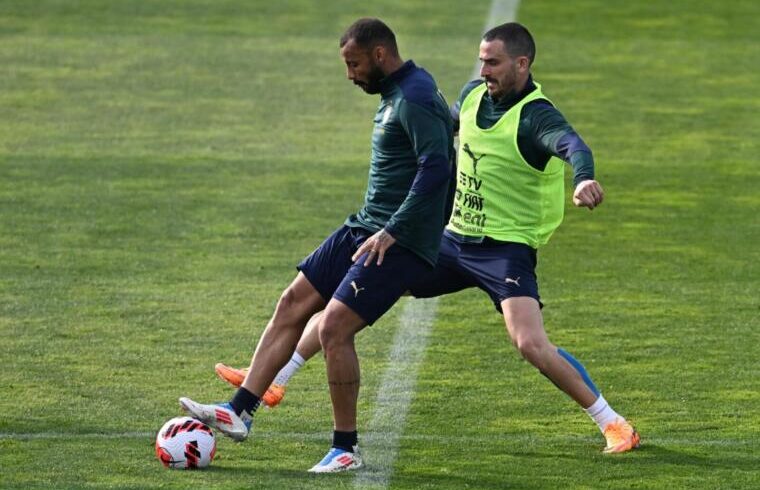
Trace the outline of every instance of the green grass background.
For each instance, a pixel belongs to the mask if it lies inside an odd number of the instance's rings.
[[[396,30],[402,54],[429,69],[450,102],[470,75],[490,2],[350,1],[1,1],[0,8],[0,390],[0,488],[350,488],[352,474],[314,478],[305,472],[328,448],[331,419],[323,362],[318,356],[295,377],[283,407],[258,414],[253,438],[242,445],[219,439],[218,459],[207,472],[168,472],[154,458],[152,433],[178,412],[177,396],[224,400],[231,392],[213,376],[214,362],[246,363],[281,291],[293,277],[295,263],[361,204],[366,177],[372,114],[377,102],[346,82],[336,40],[358,15],[383,17]],[[522,1],[517,18],[531,28],[539,46],[533,75],[593,149],[607,201],[593,212],[568,208],[564,224],[540,255],[539,275],[549,337],[583,361],[611,404],[637,424],[644,441],[640,451],[618,457],[601,456],[602,437],[584,414],[517,355],[485,295],[474,290],[442,298],[390,484],[391,488],[757,488],[760,422],[759,304],[760,176],[758,169],[760,59],[757,2]],[[363,378],[359,429],[366,429],[399,316],[397,308],[358,338]]]

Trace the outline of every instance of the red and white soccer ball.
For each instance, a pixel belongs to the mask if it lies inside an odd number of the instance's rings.
[[[180,469],[194,469],[203,468],[209,465],[214,457],[216,449],[216,442],[212,430],[205,424],[198,420],[188,417],[177,417],[166,422],[157,434],[155,447],[157,456],[163,465],[169,468]]]

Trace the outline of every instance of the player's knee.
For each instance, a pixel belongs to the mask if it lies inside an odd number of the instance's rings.
[[[279,313],[285,312],[293,308],[296,304],[296,296],[293,288],[289,285],[282,293],[279,299],[275,310]]]
[[[524,338],[520,338],[515,341],[516,346],[522,357],[540,370],[544,369],[545,361],[545,356],[546,348],[545,343],[538,340],[532,337],[526,337]]]
[[[329,311],[325,311],[321,322],[319,325],[319,339],[323,349],[327,353],[331,349],[349,342],[352,336],[348,334],[342,323],[336,315]]]
[[[298,310],[297,305],[298,303],[296,295],[292,288],[288,286],[282,293],[278,301],[273,315],[267,327],[270,330],[280,330],[290,328],[296,326],[296,313]]]

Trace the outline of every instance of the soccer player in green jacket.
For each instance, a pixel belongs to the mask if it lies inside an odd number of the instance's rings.
[[[399,54],[394,33],[380,20],[367,18],[356,21],[340,40],[340,53],[346,67],[347,78],[367,93],[380,95],[380,102],[374,118],[368,185],[363,206],[297,266],[299,273],[282,295],[254,353],[249,370],[237,391],[227,404],[202,404],[182,396],[179,403],[185,411],[238,441],[248,437],[253,416],[263,396],[280,369],[288,363],[309,319],[316,313],[324,310],[319,327],[319,341],[325,353],[328,380],[333,407],[334,427],[332,446],[325,457],[309,470],[317,473],[343,471],[363,466],[358,444],[356,407],[359,391],[359,363],[354,346],[354,335],[381,317],[416,280],[431,272],[437,260],[442,232],[445,225],[453,166],[453,124],[449,109],[430,74],[410,60],[404,61]]]

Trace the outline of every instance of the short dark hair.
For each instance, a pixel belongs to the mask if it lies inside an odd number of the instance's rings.
[[[354,22],[346,31],[340,39],[340,48],[344,47],[350,40],[354,40],[357,45],[367,50],[371,50],[376,46],[381,45],[385,46],[392,54],[398,55],[398,49],[395,36],[393,32],[387,25],[377,18],[361,18]]]
[[[526,27],[516,22],[509,22],[495,27],[486,32],[482,39],[489,42],[497,39],[503,42],[507,52],[512,57],[525,56],[529,58],[530,64],[534,62],[536,50],[534,41],[532,36]]]

